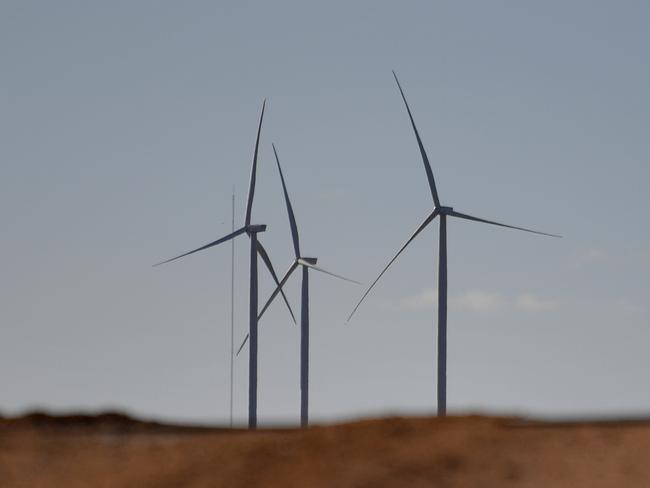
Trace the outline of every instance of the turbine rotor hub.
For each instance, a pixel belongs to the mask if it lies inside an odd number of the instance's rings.
[[[453,207],[441,206],[439,208],[439,213],[442,215],[447,215],[453,212]]]

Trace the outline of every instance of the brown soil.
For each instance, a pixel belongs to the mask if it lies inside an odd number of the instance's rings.
[[[250,431],[176,426],[136,421],[121,415],[51,417],[43,414],[33,414],[19,419],[0,419],[0,487],[6,487],[269,487],[508,487],[650,487],[650,421],[570,422],[544,423],[511,418],[470,417],[426,418],[389,418],[305,429],[278,429]]]

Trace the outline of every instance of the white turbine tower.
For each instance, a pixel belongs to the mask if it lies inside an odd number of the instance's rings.
[[[456,217],[462,219],[485,223],[553,237],[562,237],[556,235],[500,223],[476,217],[456,211],[451,207],[441,205],[430,164],[405,96],[395,72],[393,71],[394,76],[407,111],[419,148],[430,188],[433,201],[433,210],[388,263],[366,291],[352,311],[348,318],[349,321],[371,290],[395,260],[423,229],[437,217],[440,217],[439,265],[438,274],[438,380],[437,389],[438,415],[444,416],[446,412],[446,378],[447,326],[447,248],[446,225],[447,217]]]

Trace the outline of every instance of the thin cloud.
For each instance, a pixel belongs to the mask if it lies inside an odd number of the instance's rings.
[[[523,293],[516,297],[514,303],[517,308],[523,311],[530,312],[543,312],[556,310],[560,305],[559,301],[541,297],[532,293]]]
[[[463,310],[482,313],[493,313],[501,311],[507,308],[509,304],[507,299],[501,293],[483,290],[470,290],[458,295],[453,296],[450,301],[451,306],[459,310]]]
[[[589,264],[605,262],[609,259],[609,254],[604,249],[600,248],[593,247],[580,250],[577,257],[578,264]]]
[[[502,293],[497,291],[474,289],[451,295],[449,299],[449,306],[455,310],[483,314],[492,314],[513,311],[532,313],[542,313],[557,310],[561,305],[561,301],[541,296],[537,294],[528,292],[509,297]],[[437,288],[426,288],[416,294],[402,298],[398,303],[398,308],[413,311],[432,309],[437,306]]]
[[[618,313],[621,313],[628,316],[634,316],[642,314],[644,312],[644,308],[639,304],[625,298],[618,298],[613,300],[610,304],[610,308]]]
[[[402,299],[399,304],[401,309],[402,308],[409,310],[418,310],[432,308],[437,305],[437,294],[438,292],[436,288],[427,288],[416,294]]]
[[[650,264],[650,250],[648,251],[643,251],[638,253],[637,255],[638,259],[642,264],[646,264],[646,265]]]

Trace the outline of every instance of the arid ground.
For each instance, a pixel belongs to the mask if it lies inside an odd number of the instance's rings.
[[[300,429],[263,429],[252,431],[177,426],[137,421],[118,414],[54,417],[42,414],[34,414],[19,418],[0,420],[0,487],[252,487],[500,487],[650,487],[650,421],[562,422],[540,422],[514,418],[497,418],[480,416],[437,418],[390,418]]]

